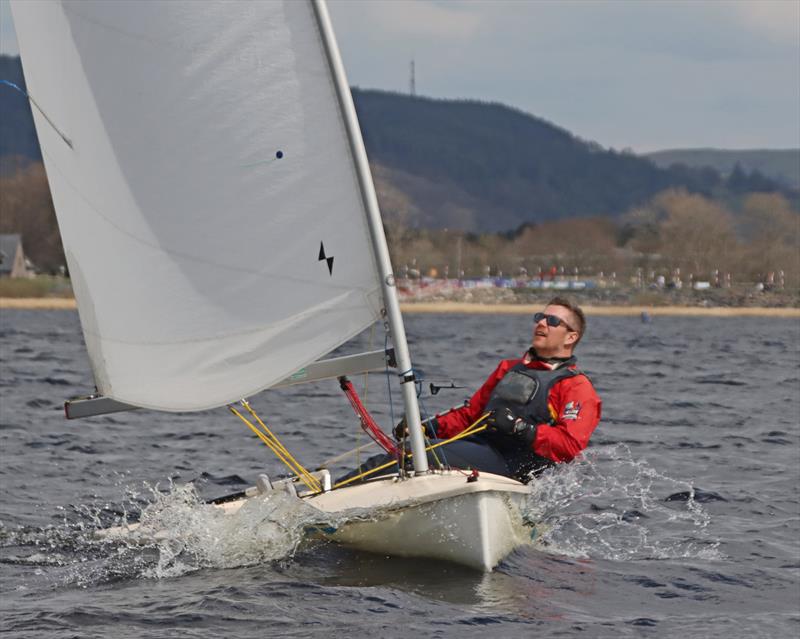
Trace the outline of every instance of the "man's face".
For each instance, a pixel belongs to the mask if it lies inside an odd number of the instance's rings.
[[[549,305],[543,310],[544,314],[554,316],[560,319],[561,323],[557,326],[550,326],[545,317],[534,324],[532,345],[540,357],[567,357],[571,355],[574,344],[578,338],[578,333],[573,330],[577,324],[577,320],[569,309],[559,306]]]

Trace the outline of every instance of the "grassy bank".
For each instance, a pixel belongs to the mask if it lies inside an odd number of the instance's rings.
[[[73,293],[70,280],[66,277],[41,275],[33,278],[0,278],[0,298],[7,299],[59,298],[73,298]]]

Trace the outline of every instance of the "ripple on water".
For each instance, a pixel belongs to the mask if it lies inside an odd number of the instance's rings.
[[[537,543],[551,552],[563,553],[568,556],[598,558],[622,561],[645,559],[693,558],[716,559],[721,557],[718,551],[719,542],[706,531],[711,518],[695,497],[695,488],[683,481],[674,479],[658,472],[643,460],[635,460],[627,446],[620,444],[591,450],[583,459],[556,473],[546,473],[534,484],[526,515],[530,521],[539,522]],[[682,506],[677,510],[671,502],[678,502]]]

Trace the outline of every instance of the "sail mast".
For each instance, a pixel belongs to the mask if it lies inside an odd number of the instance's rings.
[[[313,0],[312,4],[328,59],[354,161],[367,218],[373,250],[380,276],[387,321],[392,334],[401,383],[404,408],[408,424],[415,472],[424,474],[428,469],[412,367],[390,259],[376,195],[351,94],[333,31],[325,0]]]

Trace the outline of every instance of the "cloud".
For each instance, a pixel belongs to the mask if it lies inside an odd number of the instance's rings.
[[[434,0],[394,0],[379,2],[369,2],[346,0],[337,0],[332,3],[332,8],[337,14],[346,13],[361,21],[366,20],[370,27],[391,37],[436,38],[447,40],[461,40],[473,37],[481,26],[481,16],[475,9],[481,6],[470,3],[452,2],[438,2]]]
[[[0,0],[0,54],[11,55],[13,56],[18,55],[19,51],[8,0]]]
[[[756,2],[737,2],[731,5],[734,15],[746,26],[777,43],[783,43],[797,45],[800,41],[800,3],[796,0],[761,0]]]
[[[629,147],[649,150],[668,146],[765,147],[783,148],[800,144],[800,0],[736,0],[651,1],[589,0],[327,0],[350,82],[354,85],[398,91],[409,90],[409,61],[415,59],[416,89],[422,95],[503,102],[545,118],[585,138],[618,148]],[[8,0],[0,0],[3,52],[15,54]]]

